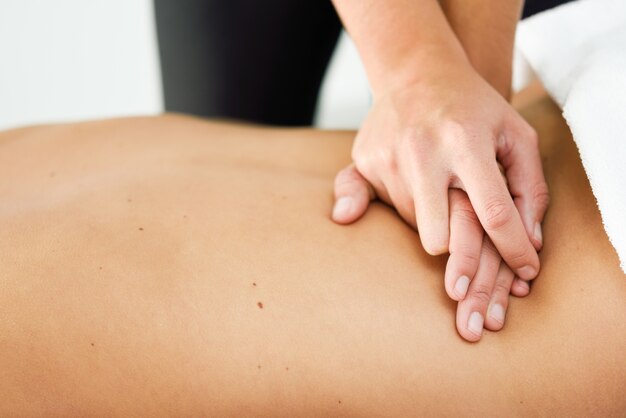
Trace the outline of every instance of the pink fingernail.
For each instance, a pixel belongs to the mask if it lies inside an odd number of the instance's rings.
[[[468,288],[470,281],[470,280],[467,276],[463,275],[464,276],[459,277],[456,282],[454,287],[454,291],[457,296],[461,299],[465,298]]]
[[[535,239],[539,241],[541,245],[542,244],[543,244],[542,230],[541,225],[538,221],[535,225],[534,231],[534,235]]]
[[[489,307],[489,316],[496,321],[501,324],[505,323],[504,322],[505,315],[505,311],[503,306],[497,303],[495,303]]]
[[[537,274],[536,270],[532,267],[532,266],[529,265],[522,267],[517,271],[519,277],[523,279],[528,280],[535,278]]]
[[[522,280],[518,280],[518,285],[523,288],[524,288],[524,290],[528,292],[530,290],[529,287],[529,283],[526,281]]]
[[[333,211],[333,215],[332,215],[334,219],[340,219],[344,218],[349,215],[353,202],[353,198],[349,197],[340,197],[335,204]]]
[[[484,319],[482,315],[478,312],[473,312],[470,316],[468,322],[468,330],[474,334],[478,336],[482,336],[483,327]]]

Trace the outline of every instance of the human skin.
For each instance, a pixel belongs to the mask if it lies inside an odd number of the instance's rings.
[[[509,100],[511,95],[513,51],[515,32],[520,15],[523,1],[515,0],[503,2],[488,0],[440,0],[439,2],[450,26],[463,48],[473,68],[503,97]],[[466,324],[459,320],[469,316],[469,312],[486,312],[485,325],[492,330],[496,330],[503,325],[503,321],[496,320],[490,314],[495,305],[503,308],[495,310],[505,315],[509,296],[501,284],[511,283],[510,294],[522,297],[529,293],[529,283],[518,278],[510,280],[511,271],[505,266],[498,270],[496,278],[492,279],[494,292],[488,297],[464,298],[458,309],[457,320],[460,328],[459,332],[467,334]],[[467,257],[468,242],[480,240],[472,237],[472,229],[458,231],[463,240],[463,246],[456,250],[456,255],[449,258],[445,276],[446,290],[453,299],[460,300],[454,293],[454,287],[459,276],[475,271],[474,262],[463,262]],[[534,242],[535,248],[540,249],[542,238],[541,224],[537,224],[535,234],[539,239]],[[496,257],[500,255],[487,251],[489,257]],[[473,285],[470,291],[477,291]]]
[[[477,70],[486,68],[470,61],[437,1],[363,1],[333,0],[345,26],[354,39],[363,61],[373,90],[374,104],[356,137],[352,153],[354,164],[339,174],[333,218],[340,223],[351,223],[361,216],[373,194],[353,181],[358,172],[380,199],[394,206],[405,220],[419,230],[421,242],[428,253],[435,255],[449,251],[449,212],[448,191],[450,187],[463,189],[467,192],[479,220],[505,261],[521,279],[535,278],[539,268],[536,250],[541,247],[541,223],[549,200],[539,156],[536,134]],[[507,17],[503,48],[511,48],[516,20]],[[505,17],[519,15],[519,1],[506,3],[514,13],[507,12]],[[467,36],[466,47],[473,47],[487,30],[475,37]],[[455,24],[469,17],[462,13],[451,15]],[[509,186],[502,180],[497,161],[504,167]],[[482,53],[472,53],[473,60],[486,58]],[[462,24],[458,34],[465,36],[468,32]],[[456,279],[473,276],[473,271]],[[492,17],[490,13],[480,13],[481,17]]]
[[[372,28],[380,45],[367,37],[360,45],[362,51],[386,78],[395,81],[395,69],[384,64],[393,61],[393,56],[408,57],[423,48],[445,52],[458,49],[459,43],[471,68],[462,65],[466,72],[476,72],[505,99],[510,99],[512,55],[516,26],[521,12],[521,1],[465,0],[440,0],[441,11],[434,2],[388,2],[367,6],[336,1],[337,6],[345,6],[346,22],[350,24],[352,13],[363,13],[367,23],[356,26],[356,37],[361,35],[359,28]],[[484,231],[467,195],[451,188],[447,196],[450,216],[450,237],[447,251],[450,255],[445,274],[446,291],[453,300],[458,301],[457,324],[459,333],[469,341],[479,341],[484,327],[498,331],[504,324],[509,295],[526,296],[529,292],[529,283],[514,276],[506,264],[501,266],[501,257],[490,239],[484,238]],[[376,190],[354,165],[350,164],[338,174],[335,180],[335,206],[332,219],[342,224],[355,222],[366,211],[370,200],[376,197]],[[512,175],[511,187],[519,213],[531,215],[526,227],[533,233],[535,249],[541,249],[542,234],[540,222],[548,200],[545,185],[540,188],[532,187],[532,199],[523,198],[521,182],[543,183],[543,175],[538,181],[526,171],[522,177],[514,168],[508,172]],[[409,94],[408,108],[417,113],[438,113],[449,93],[459,89],[459,81],[445,76],[444,91],[429,95]],[[426,142],[421,148],[422,159],[411,153],[416,147],[404,151],[396,159],[413,159],[421,166],[425,157],[437,161],[437,140],[445,144],[446,129],[436,129],[435,136],[443,134],[444,138],[428,138],[412,135],[409,142]],[[421,202],[432,200],[432,194],[422,188],[413,192],[416,203],[412,205],[398,192],[393,203],[383,192],[382,199],[396,205],[404,219],[416,227],[417,218],[412,215]],[[387,146],[392,148],[407,142],[399,134],[389,131],[359,134],[360,138],[373,143],[371,154],[385,154],[384,138],[389,138]],[[442,63],[428,54],[405,65],[404,73],[418,79],[429,73],[428,67],[440,68]],[[400,24],[400,30],[389,32],[376,7],[391,8],[385,13],[391,16],[409,14],[410,27]],[[537,173],[542,173],[539,162],[538,147],[533,145],[534,152],[526,152],[509,160],[521,159]],[[408,182],[438,184],[437,169],[427,169]],[[462,93],[456,101],[472,109],[477,102],[486,108],[485,101]],[[394,118],[392,113],[385,118],[373,118],[374,124],[393,125]],[[455,153],[472,154],[454,144],[451,149],[446,149],[447,157],[454,157]],[[405,47],[389,54],[384,42],[396,43]],[[390,164],[374,161],[371,171],[384,171]],[[406,85],[400,83],[396,89],[414,91],[412,78]],[[467,120],[468,129],[475,123],[487,124],[479,116]],[[442,72],[439,68],[434,73],[437,79],[426,86],[441,84]],[[445,127],[451,116],[444,113],[437,128]],[[443,203],[435,214],[445,216],[447,211]],[[524,138],[511,137],[512,142],[524,144]],[[457,63],[446,57],[447,66],[456,67]],[[411,99],[427,110],[414,109]],[[531,204],[540,199],[537,212]],[[431,219],[426,226],[433,227],[438,223]],[[453,169],[447,168],[441,176],[446,177]],[[429,235],[423,224],[419,233]],[[380,26],[387,35],[376,33]],[[429,125],[428,119],[415,124]],[[405,199],[405,204],[397,205],[398,199]],[[427,23],[434,19],[436,24]]]
[[[495,89],[508,100],[511,95],[513,52],[515,33],[522,9],[523,1],[519,0],[495,1],[490,0],[438,0],[452,30],[456,36],[473,68]]]
[[[462,340],[454,330],[455,303],[447,297],[441,279],[447,258],[427,255],[416,234],[391,208],[376,202],[358,224],[340,227],[328,217],[335,171],[349,161],[352,133],[237,126],[172,115],[21,129],[0,134],[0,416],[62,415],[151,416],[169,415],[260,416],[621,416],[625,410],[626,364],[626,280],[606,236],[575,147],[554,103],[545,98],[529,103],[522,112],[541,135],[544,164],[554,201],[544,223],[545,243],[541,255],[543,268],[528,298],[512,300],[506,327],[498,333],[487,332],[477,345]]]

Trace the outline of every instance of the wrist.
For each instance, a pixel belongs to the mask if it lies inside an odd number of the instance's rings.
[[[373,97],[374,101],[383,96],[418,85],[433,85],[446,80],[476,72],[462,49],[458,51],[433,46],[422,48],[414,54],[408,55],[395,66],[388,66],[382,71],[377,79],[371,80]]]
[[[421,46],[420,49],[409,54],[404,54],[401,58],[385,63],[370,79],[374,100],[395,91],[426,82],[427,83],[437,80],[453,77],[461,71],[475,71],[462,48],[448,47],[436,45]]]
[[[475,71],[502,96],[508,101],[510,98],[511,92],[513,59],[511,50],[503,50],[495,56],[493,54],[481,53],[481,51],[474,52],[468,50],[468,58]]]

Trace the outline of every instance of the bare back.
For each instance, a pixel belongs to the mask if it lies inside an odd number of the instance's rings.
[[[0,414],[199,415],[429,415],[622,415],[626,409],[626,280],[603,230],[595,203],[570,135],[555,106],[546,98],[528,104],[523,112],[540,134],[547,178],[554,198],[544,226],[543,269],[528,298],[511,301],[505,330],[487,334],[479,344],[466,343],[455,333],[454,306],[442,288],[445,257],[431,258],[421,248],[418,236],[388,207],[376,203],[360,222],[344,228],[329,221],[334,173],[348,162],[353,133],[235,126],[172,115],[21,129],[0,135]]]

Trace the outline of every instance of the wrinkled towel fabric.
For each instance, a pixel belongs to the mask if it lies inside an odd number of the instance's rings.
[[[564,117],[572,132],[599,208],[606,232],[619,257],[622,270],[626,272],[626,0],[578,0],[537,15],[520,23],[517,34],[517,45],[549,93],[562,108]]]

